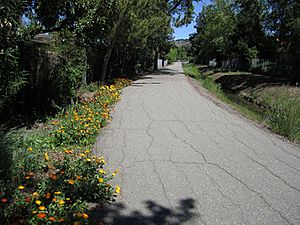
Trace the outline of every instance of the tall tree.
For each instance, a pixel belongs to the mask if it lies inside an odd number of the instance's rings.
[[[235,0],[236,20],[236,26],[233,34],[231,38],[233,43],[232,50],[233,56],[240,58],[242,66],[245,69],[249,66],[249,58],[253,58],[258,57],[260,53],[264,50],[265,36],[263,29],[263,0]]]

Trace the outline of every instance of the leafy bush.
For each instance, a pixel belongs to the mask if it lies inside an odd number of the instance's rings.
[[[185,74],[192,77],[196,79],[200,78],[200,71],[198,67],[198,66],[191,64],[184,64],[183,67]]]
[[[118,171],[111,173],[105,170],[105,160],[101,157],[96,156],[91,147],[95,140],[100,128],[106,124],[110,118],[109,107],[120,99],[120,94],[123,87],[131,83],[126,80],[117,80],[115,84],[108,86],[101,86],[95,94],[86,99],[81,99],[78,103],[49,120],[49,124],[45,124],[43,129],[34,130],[12,134],[9,139],[15,139],[11,167],[11,177],[0,181],[0,212],[1,224],[9,224],[13,223],[22,224],[87,224],[89,216],[87,212],[88,203],[96,203],[101,204],[114,201],[116,196],[120,191],[120,186],[112,187],[109,183]]]
[[[25,36],[20,24],[20,17],[22,12],[21,1],[8,0],[8,1],[1,2],[0,9],[0,78],[0,111],[6,106],[7,102],[12,101],[20,89],[24,86],[25,82],[25,77],[26,73],[21,69],[19,64],[20,58],[20,51],[19,47],[20,43],[26,40]]]

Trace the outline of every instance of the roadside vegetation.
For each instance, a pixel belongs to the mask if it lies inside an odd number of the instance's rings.
[[[101,205],[107,202],[112,202],[120,191],[120,187],[109,184],[118,171],[107,171],[105,158],[95,155],[93,147],[100,129],[110,121],[110,108],[119,100],[122,89],[130,84],[130,80],[119,79],[113,85],[105,86],[90,85],[89,97],[80,98],[78,102],[64,109],[55,116],[47,118],[47,122],[34,129],[20,129],[1,134],[1,171],[0,214],[1,224],[89,224],[88,203],[96,203]]]
[[[255,87],[249,87],[238,91],[233,88],[236,86],[231,86],[230,88],[226,87],[226,83],[222,83],[222,77],[229,76],[231,80],[239,76],[243,76],[244,73],[240,72],[220,72],[220,70],[206,66],[199,66],[192,64],[184,64],[184,70],[186,74],[198,80],[201,84],[204,87],[213,93],[219,99],[233,106],[237,110],[247,117],[253,119],[262,123],[269,127],[273,131],[286,137],[293,141],[300,142],[300,91],[299,87],[287,85],[263,85],[259,88]]]

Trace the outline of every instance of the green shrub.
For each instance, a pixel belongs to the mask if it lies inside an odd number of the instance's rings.
[[[201,74],[200,75],[199,67],[195,65],[191,64],[184,64],[183,67],[183,69],[186,75],[190,76],[196,79],[199,79]]]

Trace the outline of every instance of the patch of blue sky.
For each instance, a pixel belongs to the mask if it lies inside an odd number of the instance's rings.
[[[206,5],[210,4],[212,2],[209,0],[204,0],[200,2],[194,2],[195,12],[194,18],[192,23],[186,26],[183,26],[178,28],[174,28],[174,33],[173,35],[175,40],[180,39],[188,39],[190,34],[192,34],[196,32],[196,27],[195,29],[196,22],[196,18],[201,11],[203,6]]]

